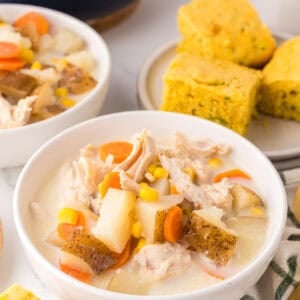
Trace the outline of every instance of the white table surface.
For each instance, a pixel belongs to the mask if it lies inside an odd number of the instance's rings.
[[[108,96],[102,112],[104,114],[121,111],[138,109],[136,93],[136,89],[137,75],[140,67],[147,56],[156,48],[167,41],[172,39],[178,35],[176,23],[176,11],[179,5],[187,2],[187,0],[142,0],[141,4],[135,13],[127,20],[122,24],[110,30],[103,35],[111,51],[112,63],[112,76]],[[4,250],[0,259],[0,292],[9,286],[14,283],[18,283],[31,290],[44,300],[58,300],[50,291],[46,289],[33,272],[24,253],[20,242],[17,236],[12,213],[12,202],[14,187],[21,169],[22,168],[14,168],[12,169],[0,169],[0,215],[2,219],[4,228]],[[258,0],[253,0],[253,3],[261,9],[261,14],[265,21],[276,28],[276,9],[272,14],[267,5],[269,0],[264,1]]]

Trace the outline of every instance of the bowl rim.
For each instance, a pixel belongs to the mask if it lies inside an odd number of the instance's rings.
[[[59,114],[48,119],[42,120],[35,123],[30,124],[19,127],[14,128],[10,128],[0,129],[0,139],[2,135],[3,136],[12,134],[25,132],[29,130],[38,128],[38,127],[50,125],[63,119],[73,114],[80,113],[81,108],[86,105],[102,90],[106,83],[106,82],[110,75],[111,71],[111,58],[108,46],[107,45],[102,36],[86,23],[77,18],[57,10],[35,5],[21,4],[4,3],[0,3],[0,11],[7,10],[23,9],[27,11],[33,10],[40,12],[46,15],[50,15],[51,17],[61,19],[64,23],[66,20],[71,23],[75,23],[84,29],[83,35],[86,31],[93,37],[93,41],[97,44],[97,48],[103,48],[103,57],[95,56],[93,57],[98,64],[101,65],[101,71],[99,77],[97,80],[97,85],[86,95],[82,99],[79,103],[63,112],[64,113]],[[85,40],[84,36],[80,36],[84,39]]]
[[[39,264],[42,264],[53,276],[74,286],[80,289],[87,294],[92,294],[96,296],[106,296],[116,300],[124,299],[128,300],[165,299],[183,300],[187,297],[197,297],[206,296],[212,292],[220,292],[224,289],[237,284],[241,281],[249,278],[256,267],[261,265],[268,264],[274,255],[282,236],[284,230],[287,217],[287,201],[285,189],[278,173],[270,161],[256,146],[246,139],[231,130],[220,125],[205,119],[200,119],[194,116],[171,112],[151,111],[129,111],[110,114],[91,119],[71,127],[54,137],[46,143],[32,156],[23,169],[18,179],[15,190],[13,200],[13,215],[18,234],[26,253],[32,253]],[[133,295],[114,292],[99,288],[83,283],[65,274],[47,260],[37,248],[28,236],[26,231],[22,225],[23,221],[20,204],[23,180],[27,175],[31,168],[32,164],[41,159],[44,151],[50,146],[59,140],[64,139],[71,133],[92,123],[96,123],[100,120],[129,116],[132,120],[136,114],[154,117],[158,115],[162,115],[184,120],[193,119],[197,120],[201,127],[201,123],[211,127],[216,127],[223,132],[240,138],[242,143],[255,152],[272,174],[274,179],[274,184],[278,185],[278,188],[280,192],[279,199],[275,204],[280,206],[280,218],[278,221],[276,229],[267,241],[266,245],[254,259],[245,267],[239,272],[233,276],[221,282],[199,290],[193,290],[189,292],[167,295],[160,295],[156,296],[150,295]]]

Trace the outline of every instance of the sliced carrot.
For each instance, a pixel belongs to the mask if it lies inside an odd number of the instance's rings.
[[[25,66],[26,62],[23,60],[19,58],[11,58],[7,59],[0,59],[0,70],[11,71],[17,70],[20,69]]]
[[[78,211],[78,215],[77,226],[80,226],[85,227],[86,225],[86,219],[84,214],[80,211]]]
[[[57,233],[59,237],[65,240],[66,240],[71,236],[73,232],[77,227],[78,226],[66,223],[59,223],[57,227]]]
[[[40,13],[34,12],[29,12],[20,17],[14,22],[14,26],[18,28],[22,28],[22,27],[26,26],[31,23],[35,25],[38,33],[41,35],[46,34],[49,30],[49,23],[47,19],[42,15]]]
[[[17,44],[9,42],[1,41],[0,44],[0,59],[4,59],[15,58],[19,57],[21,52],[20,49],[20,48]]]
[[[126,245],[124,249],[118,258],[116,264],[112,267],[115,269],[119,268],[125,264],[129,259],[131,257],[132,251],[132,242],[130,238]]]
[[[119,163],[126,159],[131,152],[133,147],[132,143],[120,141],[115,141],[117,142],[111,142],[101,145],[99,149],[100,156],[102,160],[105,160],[109,155],[113,155],[114,159],[114,163]]]
[[[62,271],[67,274],[85,283],[89,283],[92,277],[92,274],[78,270],[75,269],[67,265],[63,264],[60,263],[60,267],[61,271]]]
[[[120,177],[118,172],[111,172],[107,174],[106,174],[102,182],[99,184],[98,189],[99,193],[101,194],[102,198],[106,195],[108,189],[111,188],[121,189]]]
[[[220,173],[216,174],[213,180],[215,184],[216,183],[219,182],[224,178],[238,178],[251,179],[251,177],[247,174],[241,170],[239,169],[233,169]]]
[[[175,207],[170,208],[166,216],[164,224],[164,237],[166,241],[173,242],[177,242],[180,238],[182,236],[183,228],[183,212],[181,208],[177,206],[173,206]]]

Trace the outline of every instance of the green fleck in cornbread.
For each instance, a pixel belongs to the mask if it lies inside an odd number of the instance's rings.
[[[178,22],[179,30],[183,36],[183,40],[178,47],[178,52],[188,52],[194,54],[232,61],[239,64],[255,67],[264,65],[271,57],[275,49],[275,41],[266,25],[262,23],[257,13],[248,0],[228,0],[224,1],[216,0],[193,0],[188,4],[181,7],[178,12]]]
[[[168,111],[180,112],[194,115],[214,121],[228,127],[241,134],[245,134],[255,106],[257,93],[262,77],[261,72],[238,65],[228,61],[215,60],[208,58],[201,57],[186,53],[179,53],[173,61],[164,77],[163,101],[161,106],[161,110]]]
[[[259,111],[273,116],[300,121],[300,36],[292,39],[286,42],[279,47],[269,64],[264,68],[263,73],[262,95],[258,104],[258,109]]]

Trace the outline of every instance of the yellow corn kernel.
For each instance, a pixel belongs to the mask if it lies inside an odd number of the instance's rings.
[[[136,247],[135,246],[134,253],[135,253],[139,252],[146,244],[146,240],[143,238],[139,239],[139,240]]]
[[[157,168],[157,164],[156,163],[152,163],[148,166],[147,171],[152,174],[153,174],[156,168]]]
[[[195,181],[195,172],[194,168],[190,167],[187,167],[183,169],[184,173],[188,175],[193,183],[194,179]]]
[[[34,52],[30,49],[26,48],[22,48],[20,54],[21,58],[25,60],[26,62],[31,63],[34,61]]]
[[[68,62],[66,59],[62,58],[53,58],[53,62],[55,63],[57,68],[61,70],[65,68],[67,66]]]
[[[75,225],[77,225],[79,216],[78,212],[72,208],[62,208],[58,213],[58,219],[59,223],[65,223]]]
[[[222,165],[222,160],[218,158],[211,158],[210,160],[209,158],[208,165],[211,167],[215,169],[217,169],[221,167]]]
[[[142,228],[141,223],[137,221],[138,222],[133,223],[131,231],[132,236],[136,238],[140,238],[142,233]]]
[[[105,194],[106,195],[108,188],[107,184],[105,180],[104,180],[99,184],[98,185],[98,191],[101,197],[101,199],[104,198]]]
[[[150,188],[149,184],[145,182],[142,182],[139,184],[141,188]]]
[[[57,88],[55,91],[55,95],[59,98],[66,98],[68,96],[68,92],[67,88],[63,87],[59,87],[61,88]]]
[[[60,101],[61,105],[62,105],[67,108],[73,107],[76,103],[75,100],[71,99],[66,97],[67,98],[62,98]]]
[[[153,188],[148,187],[146,188],[142,187],[141,189],[140,187],[139,196],[140,198],[145,201],[154,202],[158,201],[159,197],[159,194],[157,190]]]
[[[42,66],[40,62],[38,61],[34,61],[31,66],[31,69],[34,70],[41,70],[42,68]]]
[[[259,216],[263,216],[264,214],[264,209],[261,207],[254,207],[251,209],[251,213],[254,215]]]
[[[154,170],[153,175],[156,179],[159,179],[168,177],[168,173],[166,169],[165,171],[165,169],[161,167],[158,167]]]

